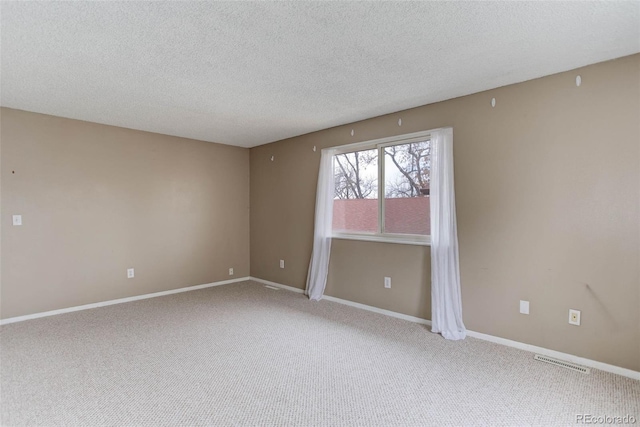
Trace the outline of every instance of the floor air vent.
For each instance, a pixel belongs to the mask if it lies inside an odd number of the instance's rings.
[[[590,369],[576,364],[556,359],[549,357],[535,354],[534,359],[543,362],[551,364],[578,372],[586,374],[590,374]]]
[[[279,290],[279,288],[272,286],[268,285],[264,285],[264,287],[270,289],[275,290]]]

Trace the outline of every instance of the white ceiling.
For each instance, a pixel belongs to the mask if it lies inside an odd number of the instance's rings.
[[[1,2],[0,104],[9,107],[136,129],[248,147],[559,72],[640,52],[640,2],[333,2],[82,2]]]

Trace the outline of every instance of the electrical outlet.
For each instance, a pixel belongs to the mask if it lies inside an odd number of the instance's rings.
[[[529,314],[529,301],[520,300],[520,313],[523,314]]]
[[[134,278],[135,276],[134,272],[134,268],[130,268],[128,269],[127,270],[127,278]]]
[[[569,312],[569,324],[579,326],[581,322],[581,312],[578,310],[570,309]]]
[[[22,219],[21,215],[13,215],[12,217],[12,221],[14,226],[21,226],[22,224]]]
[[[234,269],[233,268],[229,268],[229,274],[231,277],[234,273]]]
[[[284,269],[285,267],[285,262],[284,260],[280,260],[279,265],[281,269]]]
[[[391,278],[389,277],[384,277],[384,287],[387,288],[391,288]]]

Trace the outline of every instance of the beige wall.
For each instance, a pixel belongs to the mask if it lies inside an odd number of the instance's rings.
[[[1,224],[2,228],[1,317],[5,318],[124,297],[229,279],[228,268],[233,266],[236,278],[249,275],[249,150],[2,108],[1,112]],[[16,227],[11,225],[12,214],[22,214],[24,226]],[[136,278],[127,280],[125,270],[134,267]]]
[[[251,149],[251,275],[303,289],[311,250],[316,181],[321,148],[447,126],[454,127],[454,150],[464,318],[468,329],[573,354],[640,371],[640,54],[569,72],[338,127]],[[430,318],[428,248],[402,245],[334,240],[327,294],[420,317]],[[578,327],[567,324],[569,307],[582,310],[582,325]],[[518,313],[520,299],[531,301],[531,314],[527,316]],[[393,288],[383,289],[383,276],[392,276]],[[575,87],[575,75],[582,75],[582,87]],[[279,269],[278,259],[286,259],[286,269]],[[495,109],[490,106],[492,96],[498,100]]]

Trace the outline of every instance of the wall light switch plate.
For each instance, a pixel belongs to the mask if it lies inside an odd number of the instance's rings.
[[[13,215],[12,217],[13,225],[16,226],[21,226],[22,224],[22,219],[21,215]]]
[[[569,312],[569,324],[575,325],[578,326],[581,324],[581,312],[578,310],[570,309]]]
[[[229,268],[229,274],[231,277],[234,273],[234,269],[233,268]]]
[[[279,265],[281,269],[284,269],[285,267],[285,262],[284,260],[280,260]]]
[[[529,301],[520,300],[520,313],[523,314],[529,314]]]
[[[128,269],[127,270],[127,278],[134,278],[135,276],[134,272],[134,268],[130,268]]]
[[[384,287],[387,288],[391,288],[391,278],[389,277],[385,277],[384,280]]]

